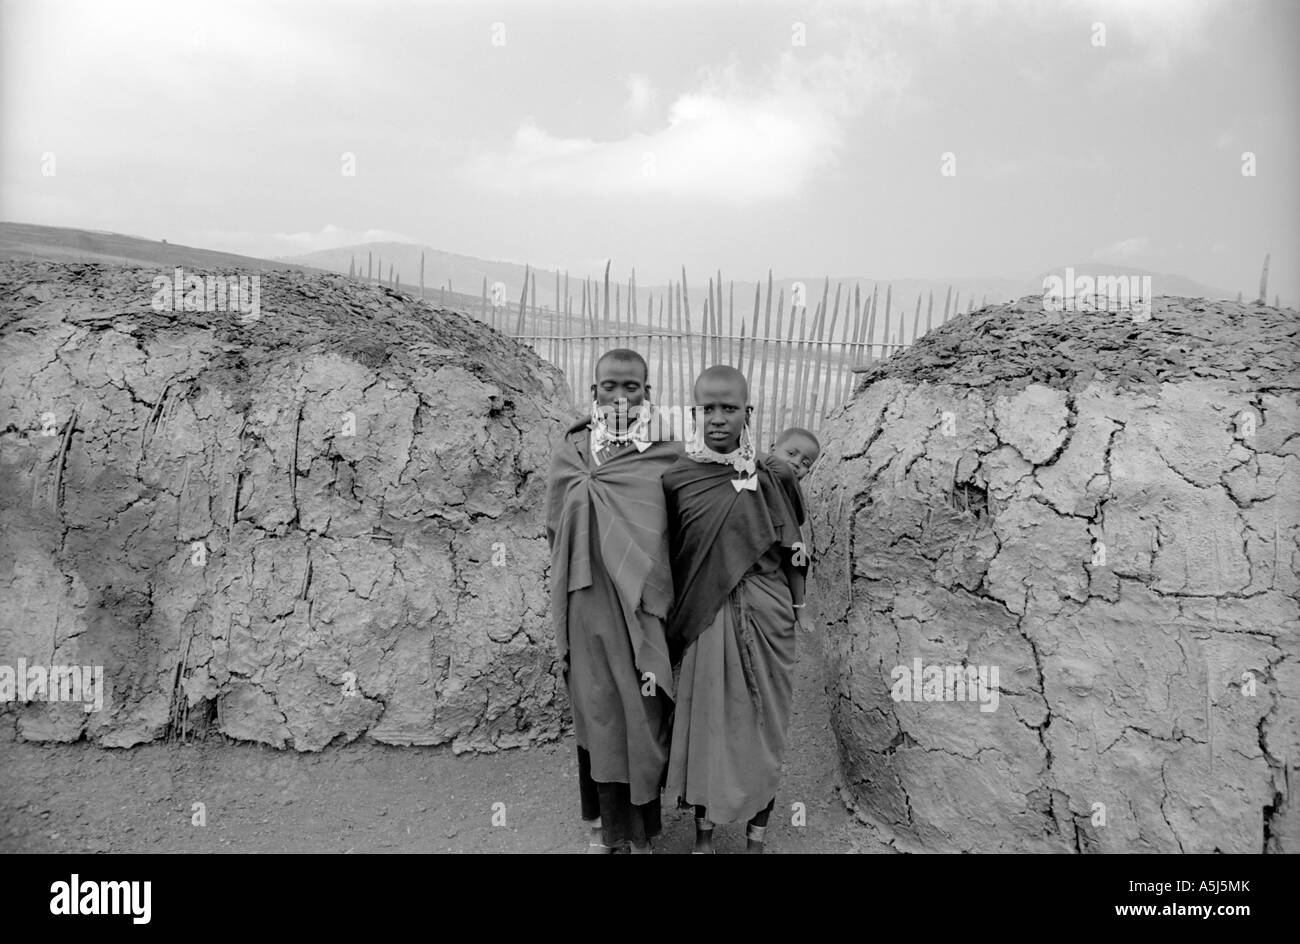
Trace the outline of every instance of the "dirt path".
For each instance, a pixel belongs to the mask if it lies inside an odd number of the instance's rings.
[[[37,745],[8,740],[0,744],[0,852],[479,852],[575,853],[584,851],[585,838],[577,818],[576,773],[571,738],[561,743],[489,755],[457,756],[445,749],[402,748],[360,742],[315,754],[284,752],[246,744],[148,745],[129,750],[105,750],[85,744]],[[791,740],[767,846],[774,853],[833,853],[888,851],[851,818],[837,796],[837,761],[815,638],[802,635]],[[688,852],[693,825],[689,811],[665,808],[665,831],[656,848],[661,853]],[[716,840],[720,853],[743,848],[743,826],[719,827]],[[791,826],[791,804],[806,805],[806,826]],[[204,803],[206,826],[192,825],[196,803]],[[505,825],[493,825],[494,804],[504,804]]]

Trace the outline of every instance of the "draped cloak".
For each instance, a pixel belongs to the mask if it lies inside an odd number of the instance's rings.
[[[632,803],[640,805],[657,799],[667,755],[667,706],[659,707],[658,698],[673,698],[673,680],[664,627],[673,596],[662,473],[682,455],[681,443],[653,442],[643,451],[627,445],[596,467],[589,462],[589,432],[585,421],[574,425],[554,451],[548,481],[546,517],[551,556],[551,613],[557,648],[569,687],[578,744],[591,754],[591,775],[595,781],[630,783]],[[653,676],[652,697],[645,696],[647,678]]]
[[[682,458],[663,474],[663,487],[667,501],[671,535],[672,577],[678,595],[669,617],[669,637],[683,648],[704,631],[746,572],[775,544],[788,550],[801,541],[800,527],[804,518],[804,505],[798,481],[788,467],[763,455],[756,464],[757,491],[737,490],[729,483],[740,475],[729,465]]]
[[[674,581],[679,592],[669,620],[670,641],[682,657],[667,782],[668,792],[705,809],[708,819],[722,824],[751,818],[773,800],[779,778],[792,702],[795,657],[794,602],[802,602],[802,579],[807,567],[794,567],[791,554],[799,538],[804,505],[797,481],[785,465],[760,460],[756,469],[757,488],[737,490],[732,484],[739,474],[730,466],[682,459],[664,474],[664,490],[668,501]]]

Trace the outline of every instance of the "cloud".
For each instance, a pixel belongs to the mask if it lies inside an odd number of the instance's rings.
[[[380,229],[352,230],[329,223],[316,232],[266,233],[224,230],[202,230],[191,236],[180,233],[175,241],[213,249],[271,258],[301,255],[316,251],[370,242],[391,242],[420,243],[418,239],[405,234]]]
[[[633,132],[613,140],[558,137],[528,118],[518,126],[508,147],[479,154],[460,167],[461,178],[494,191],[586,195],[641,194],[710,198],[731,203],[793,197],[801,193],[810,179],[840,161],[846,127],[873,99],[900,91],[905,81],[888,53],[869,54],[864,44],[853,39],[844,51],[809,60],[790,50],[761,84],[745,83],[734,65],[703,71],[694,88],[677,95],[657,129]],[[645,114],[653,109],[656,94],[647,79],[631,76],[625,112]]]
[[[1106,28],[1106,53],[1112,57],[1098,75],[1101,90],[1111,89],[1154,76],[1165,76],[1187,59],[1187,54],[1202,52],[1212,43],[1212,17],[1224,11],[1224,5],[1207,0],[1101,0],[1096,7],[1096,22],[1104,23]]]
[[[1139,257],[1152,255],[1150,238],[1143,236],[1126,238],[1094,251],[1093,258],[1100,260],[1131,260]]]
[[[624,111],[631,120],[638,123],[652,116],[657,108],[658,100],[657,92],[648,76],[641,74],[630,74],[626,80],[630,92],[624,106]]]

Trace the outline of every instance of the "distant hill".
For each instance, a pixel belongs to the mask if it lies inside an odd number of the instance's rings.
[[[1023,294],[1037,294],[1042,292],[1043,279],[1050,274],[1064,278],[1066,268],[1072,268],[1076,277],[1089,276],[1095,279],[1099,276],[1150,276],[1152,292],[1157,296],[1173,296],[1214,300],[1235,299],[1237,292],[1206,285],[1180,275],[1154,272],[1150,270],[1116,265],[1094,261],[1088,261],[1064,265],[1043,272],[1033,284],[1032,290],[1027,289]]]
[[[419,285],[421,254],[425,257],[425,286],[429,289],[445,288],[449,282],[454,292],[480,297],[485,277],[489,287],[498,280],[513,290],[512,299],[517,305],[526,267],[514,263],[490,261],[409,243],[387,242],[370,242],[362,244],[317,251],[302,255],[283,258],[283,262],[347,274],[355,261],[357,276],[364,279],[370,270],[376,280],[387,281],[391,266],[403,285]],[[542,303],[543,286],[547,286],[553,302],[554,276],[552,272],[549,282],[538,279],[538,303]]]
[[[416,294],[423,253],[425,295],[430,301],[477,312],[484,284],[504,283],[507,309],[517,310],[525,273],[524,265],[482,259],[409,243],[391,242],[366,243],[271,260],[98,231],[5,222],[0,223],[0,259],[43,259],[63,262],[82,261],[164,267],[177,265],[201,268],[323,270],[346,274],[355,263],[357,278],[366,279],[368,266],[375,280],[387,282],[391,268],[405,290]],[[827,304],[833,305],[837,284],[844,287],[835,335],[840,338],[850,328],[854,287],[865,302],[876,289],[881,315],[888,296],[896,326],[903,323],[902,337],[910,336],[919,303],[923,326],[933,297],[933,323],[940,321],[950,288],[953,294],[953,312],[1040,294],[1045,274],[1063,275],[1067,266],[1058,266],[1034,278],[875,279],[857,276],[831,277]],[[1076,275],[1150,275],[1155,295],[1232,299],[1237,293],[1203,284],[1183,276],[1091,261],[1072,264]],[[743,320],[751,336],[755,288],[753,280],[729,281],[723,272],[723,321],[734,297],[735,333]],[[820,301],[827,282],[825,276],[773,279],[773,291],[783,293],[787,312],[795,283],[803,282],[810,316]],[[692,328],[699,331],[709,278],[717,273],[687,270]],[[548,310],[554,306],[556,272],[545,270],[535,272],[537,307]],[[627,318],[627,271],[611,271],[611,315],[617,302]],[[638,322],[646,324],[645,300],[652,293],[657,309],[667,285],[637,285]],[[582,275],[601,280],[603,272],[571,273],[570,292],[575,315],[581,311]],[[789,334],[788,317],[781,332]],[[450,284],[452,292],[439,292]]]
[[[421,254],[425,263],[424,284],[430,293],[449,284],[459,303],[471,303],[496,282],[504,283],[507,306],[517,309],[526,268],[516,263],[487,260],[409,243],[375,242],[325,250],[288,258],[284,261],[347,274],[354,264],[358,277],[365,278],[369,269],[374,278],[387,281],[391,268],[405,287],[419,284]],[[864,302],[876,290],[881,313],[887,296],[895,318],[901,313],[909,335],[919,305],[923,324],[933,302],[933,322],[939,322],[951,289],[951,312],[964,312],[984,304],[1000,303],[1042,293],[1043,275],[1031,278],[878,279],[856,276],[836,276],[829,279],[828,305],[833,306],[837,284],[844,286],[836,337],[848,330],[855,286]],[[1076,275],[1150,275],[1154,294],[1226,299],[1236,295],[1185,277],[1095,262],[1073,264]],[[739,332],[741,319],[752,325],[755,288],[753,280],[730,281],[723,272],[723,317],[734,305],[735,331]],[[773,279],[773,293],[783,293],[788,308],[794,286],[802,281],[810,313],[819,304],[827,282],[825,275]],[[687,272],[692,324],[698,331],[709,281],[717,272]],[[534,270],[537,307],[547,309],[554,307],[556,276],[554,270]],[[611,272],[611,313],[617,305],[627,312],[627,271]],[[661,284],[637,284],[638,323],[646,322],[645,301],[649,293],[658,301],[668,286]],[[603,271],[570,274],[570,290],[574,313],[581,311],[582,277],[603,278]],[[760,319],[765,317],[766,283],[764,279]],[[1063,276],[1065,265],[1048,271]]]
[[[30,260],[37,259],[59,262],[84,261],[154,267],[176,266],[202,268],[301,270],[307,268],[296,264],[210,250],[108,232],[0,221],[0,259]]]
[[[425,287],[432,290],[449,285],[457,293],[480,297],[485,279],[489,288],[497,281],[504,283],[509,304],[517,306],[523,287],[525,265],[488,260],[409,243],[373,242],[286,257],[283,261],[347,274],[355,263],[357,275],[364,278],[369,270],[376,279],[388,279],[391,264],[405,286],[419,283],[420,258],[425,255]],[[1029,281],[994,278],[938,280],[901,279],[890,282],[855,276],[830,278],[830,295],[832,303],[836,284],[844,283],[851,304],[852,285],[859,285],[868,296],[878,284],[882,299],[887,285],[892,283],[895,305],[914,304],[917,294],[935,291],[940,310],[949,285],[961,298],[963,311],[972,295],[992,302],[1009,300],[1031,293]],[[812,308],[820,301],[826,275],[797,278],[774,278],[773,292],[783,292],[788,303],[795,282],[803,283]],[[686,271],[693,317],[699,317],[712,273]],[[537,306],[553,307],[555,296],[555,270],[535,270]],[[738,279],[733,285],[736,311],[752,313],[755,281]],[[603,270],[588,273],[570,272],[570,292],[579,310],[583,276],[603,280]],[[647,292],[658,298],[667,285],[641,283],[637,285],[638,305],[643,308]],[[615,284],[621,280],[620,297],[626,310],[627,269],[611,271],[611,295]],[[727,274],[723,272],[725,306],[733,289]]]

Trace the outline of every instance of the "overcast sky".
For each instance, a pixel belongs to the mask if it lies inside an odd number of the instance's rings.
[[[1295,306],[1300,279],[1300,52],[1300,2],[1220,2],[761,3],[685,2],[368,3],[0,0],[0,219],[100,229],[258,255],[283,255],[375,239],[410,240],[450,251],[595,274],[611,256],[617,273],[635,266],[642,285],[667,278],[679,265],[736,278],[830,274],[876,278],[1026,276],[1063,263],[1097,260],[1170,272],[1252,295],[1265,250],[1273,251],[1270,289]],[[1242,176],[1244,152],[1254,154],[1255,176]]]

